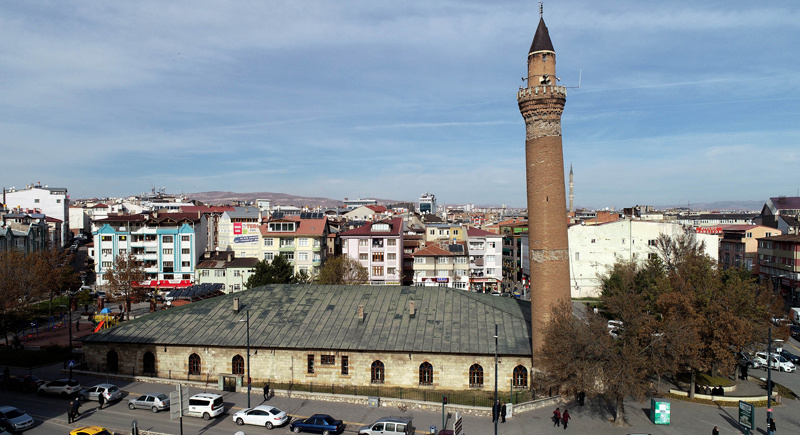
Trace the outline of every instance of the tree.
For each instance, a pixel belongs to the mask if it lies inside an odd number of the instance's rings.
[[[130,319],[131,297],[140,295],[144,293],[144,289],[133,284],[143,281],[146,277],[142,262],[137,259],[133,254],[129,253],[124,255],[118,255],[113,262],[112,267],[106,271],[103,277],[107,282],[110,288],[116,293],[121,293],[124,297],[128,321]]]
[[[348,256],[344,255],[327,259],[323,266],[317,279],[317,284],[350,285],[357,285],[366,284],[369,280],[369,274],[366,268],[356,260]]]
[[[35,253],[30,257],[36,274],[38,278],[36,283],[37,293],[48,296],[49,300],[48,309],[48,315],[52,306],[52,302],[54,298],[68,291],[72,291],[77,290],[80,284],[80,280],[78,275],[74,270],[71,264],[72,256],[65,251],[55,248],[49,248]],[[72,310],[72,306],[68,309]]]
[[[270,284],[295,283],[299,280],[294,276],[294,267],[283,255],[279,255],[270,262],[265,259],[258,262],[255,267],[255,272],[250,276],[245,284],[245,288],[248,289]]]
[[[37,280],[35,269],[30,258],[19,252],[12,251],[8,252],[0,252],[0,332],[5,336],[6,346],[10,345],[7,333],[14,332],[14,326],[24,318],[29,309],[29,304],[38,297],[36,292],[38,288],[36,284]]]

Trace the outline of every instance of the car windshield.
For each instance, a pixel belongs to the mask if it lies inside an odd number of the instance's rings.
[[[788,360],[781,355],[776,356],[776,357],[779,362],[788,362]]]
[[[7,419],[12,419],[25,415],[21,410],[15,408],[5,413]]]

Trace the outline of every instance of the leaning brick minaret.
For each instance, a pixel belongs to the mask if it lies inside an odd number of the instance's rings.
[[[531,281],[530,291],[532,312],[532,346],[534,355],[543,344],[542,327],[550,318],[552,306],[558,301],[570,298],[566,200],[561,131],[561,115],[566,101],[566,88],[557,85],[555,52],[540,11],[540,20],[528,56],[527,87],[519,90],[517,97],[520,110],[526,125],[526,172],[529,239],[529,266]]]

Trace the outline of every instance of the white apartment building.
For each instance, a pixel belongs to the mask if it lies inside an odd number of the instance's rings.
[[[688,232],[705,244],[705,253],[717,261],[719,249],[719,236],[710,234],[697,234],[691,229],[677,223],[665,222],[656,222],[625,219],[617,221],[596,225],[572,225],[568,230],[570,261],[570,274],[571,294],[573,298],[596,297],[601,294],[601,284],[600,277],[606,274],[617,261],[645,261],[652,255],[656,254],[655,248],[656,240],[662,234],[672,237],[676,237]],[[522,265],[527,269],[529,263],[525,260]],[[527,245],[527,240],[523,240],[523,247]],[[526,269],[524,274],[529,275]],[[537,283],[531,283],[534,287]]]
[[[470,282],[470,269],[467,252],[463,244],[459,243],[443,244],[432,244],[416,251],[412,256],[414,260],[413,267],[414,277],[413,281],[415,286],[429,286],[447,287],[468,290]]]
[[[367,223],[363,226],[340,233],[343,254],[358,261],[368,270],[370,283],[374,285],[384,284],[393,285],[400,285],[402,280],[403,243],[404,223],[402,218],[393,218],[393,219]]]
[[[218,236],[218,249],[221,251],[234,251],[236,258],[261,258],[261,248],[260,243],[261,210],[256,207],[234,207],[234,210],[225,211],[221,216],[217,224]]]
[[[498,234],[472,227],[465,228],[468,238],[468,244],[470,279],[470,290],[479,291],[490,291],[499,290],[499,285],[502,281],[502,236]]]
[[[61,246],[65,245],[71,238],[69,223],[69,198],[66,188],[61,188],[51,187],[37,183],[38,184],[29,185],[24,189],[17,189],[13,187],[9,189],[4,188],[2,202],[6,205],[8,209],[36,210],[50,218],[54,218],[61,221],[61,229],[60,234],[55,241]]]

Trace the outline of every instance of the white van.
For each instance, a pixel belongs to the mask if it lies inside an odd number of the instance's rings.
[[[213,393],[201,393],[190,397],[189,400],[188,409],[184,415],[196,417],[201,417],[206,420],[210,420],[210,418],[218,416],[224,412],[223,396]]]

